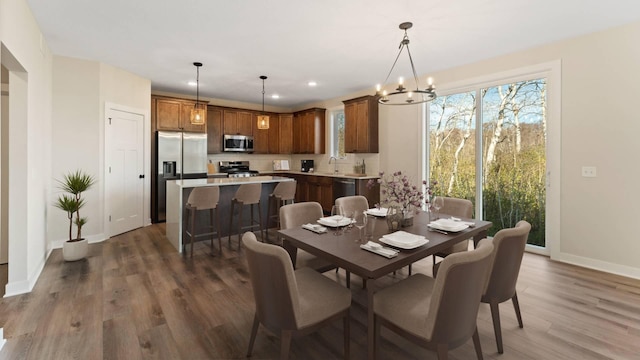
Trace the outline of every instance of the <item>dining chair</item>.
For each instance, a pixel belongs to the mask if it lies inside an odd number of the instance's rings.
[[[287,181],[278,183],[275,187],[273,191],[269,196],[268,202],[266,234],[266,239],[269,243],[269,228],[272,223],[275,222],[276,228],[280,228],[279,208],[284,205],[294,202],[296,192],[297,182],[295,181]]]
[[[213,254],[213,236],[217,234],[219,246],[219,253],[222,253],[222,248],[220,234],[220,225],[218,213],[218,205],[220,194],[219,186],[210,186],[206,187],[195,187],[189,194],[185,207],[185,239],[190,238],[190,256],[193,257],[193,249],[195,240],[200,237],[211,236],[211,251]],[[208,227],[211,231],[204,233],[196,234],[197,222],[197,212],[206,210],[209,210],[210,223]],[[186,242],[183,246],[186,248]]]
[[[242,238],[246,251],[246,255],[256,307],[247,356],[251,356],[258,329],[260,324],[280,336],[281,344],[280,359],[289,359],[291,337],[305,335],[337,319],[343,318],[344,359],[348,359],[350,351],[350,319],[349,312],[351,301],[351,292],[328,278],[308,268],[294,269],[288,253],[281,247],[272,244],[260,243],[252,232],[246,232]]]
[[[513,304],[517,319],[520,328],[523,328],[523,323],[516,291],[516,285],[523,256],[524,251],[531,226],[527,221],[521,220],[512,228],[503,229],[497,232],[493,238],[494,249],[493,254],[493,263],[486,291],[482,297],[481,301],[490,305],[495,335],[499,354],[503,354],[503,348],[499,310],[499,304],[511,299]]]
[[[335,205],[340,205],[346,214],[347,214],[351,217],[357,210],[363,212],[369,209],[368,201],[366,197],[359,195],[355,195],[353,196],[348,196],[337,198],[335,201]],[[347,287],[350,287],[350,272],[346,270],[346,277]],[[366,288],[366,279],[363,279],[363,288]],[[336,268],[336,273],[338,272],[339,268]]]
[[[381,326],[384,326],[418,345],[437,352],[438,359],[447,359],[449,350],[459,347],[472,338],[478,360],[483,358],[476,322],[477,315],[481,297],[486,287],[492,258],[493,245],[491,239],[482,239],[477,248],[471,251],[453,254],[445,258],[442,262],[439,275],[435,279],[422,274],[417,274],[407,278],[376,293],[373,297],[374,323],[374,355],[378,353]]]
[[[280,223],[281,229],[289,229],[299,227],[310,222],[314,224],[324,215],[321,204],[314,202],[301,202],[299,203],[289,204],[285,205],[280,208]],[[336,268],[335,265],[304,250],[298,249],[296,255],[296,269],[304,267],[308,267],[319,272],[324,272]],[[281,244],[281,240],[278,240],[278,244]]]
[[[443,197],[443,205],[439,212],[456,217],[465,218],[469,219],[473,217],[473,204],[470,200],[450,197]],[[433,264],[436,265],[436,256],[443,258],[453,253],[467,251],[469,246],[469,240],[464,240],[433,255]]]

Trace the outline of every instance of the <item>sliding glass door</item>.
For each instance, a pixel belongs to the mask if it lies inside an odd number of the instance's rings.
[[[428,177],[438,182],[436,193],[446,196],[470,199],[476,204],[476,218],[492,221],[494,225],[490,232],[490,236],[502,228],[512,227],[522,218],[533,224],[528,244],[545,247],[546,173],[546,148],[547,132],[546,109],[546,78],[538,78],[478,88],[467,91],[441,96],[428,105],[427,113],[428,125]]]

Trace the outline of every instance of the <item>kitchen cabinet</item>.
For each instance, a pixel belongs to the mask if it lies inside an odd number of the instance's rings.
[[[378,104],[376,96],[365,96],[344,101],[345,121],[345,152],[350,153],[378,153],[379,149],[378,132]]]
[[[252,125],[253,113],[249,111],[244,111],[237,109],[225,108],[223,112],[223,134],[229,134],[240,135],[253,136],[253,129]]]
[[[279,138],[278,143],[279,147],[278,152],[280,154],[291,154],[293,151],[293,114],[279,114]]]
[[[175,98],[156,96],[152,96],[152,105],[155,109],[152,112],[152,121],[155,125],[156,130],[182,131],[203,133],[207,131],[206,126],[206,117],[204,125],[195,125],[191,124],[190,120],[191,110],[195,107],[196,101]],[[205,106],[207,102],[199,102]]]
[[[212,154],[222,153],[223,148],[222,147],[222,129],[223,131],[222,124],[223,112],[222,108],[217,107],[213,106],[208,106],[207,111],[207,153]]]
[[[268,152],[271,154],[279,154],[280,152],[279,146],[280,136],[279,132],[280,130],[280,118],[278,114],[270,114],[270,122],[269,126],[267,139],[268,143]]]
[[[254,113],[252,119],[252,131],[254,139],[254,153],[259,154],[266,154],[270,152],[269,145],[269,134],[272,127],[277,120],[278,119],[272,115],[274,114],[265,114],[269,116],[269,129],[258,129],[257,124],[257,116],[263,114],[262,112],[258,113]]]
[[[293,122],[293,153],[300,154],[325,154],[325,109],[315,108],[310,109],[294,113]]]

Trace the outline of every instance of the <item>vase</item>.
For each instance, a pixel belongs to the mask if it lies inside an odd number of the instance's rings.
[[[408,227],[413,226],[413,222],[414,212],[412,208],[408,207],[409,208],[404,208],[402,211],[403,217],[401,225],[403,227]]]
[[[67,241],[63,243],[63,259],[66,261],[75,261],[80,260],[85,258],[88,253],[88,244],[87,239],[81,239],[83,240],[75,241],[71,242]]]
[[[389,206],[387,211],[386,222],[387,220],[388,229],[391,231],[397,231],[400,227],[403,221],[404,216],[401,208],[397,206]]]

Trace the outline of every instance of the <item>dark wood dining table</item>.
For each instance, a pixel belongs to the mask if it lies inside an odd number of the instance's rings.
[[[464,221],[474,222],[474,226],[459,232],[449,232],[443,233],[429,230],[428,225],[430,221],[428,212],[420,212],[414,216],[413,225],[399,229],[409,233],[423,235],[429,240],[427,244],[411,250],[399,249],[398,255],[392,258],[387,258],[360,248],[358,228],[335,235],[332,229],[322,234],[318,234],[300,227],[278,231],[283,240],[283,246],[289,254],[295,267],[297,248],[302,249],[314,255],[329,261],[337,266],[361,277],[367,281],[368,342],[368,358],[372,359],[374,354],[373,296],[376,290],[375,279],[379,278],[441,251],[461,241],[472,239],[475,244],[487,236],[488,229],[492,226],[492,222],[470,219],[460,219]],[[372,228],[373,236],[373,241],[380,243],[379,238],[391,232],[384,217],[377,218],[369,216],[369,221],[375,222]],[[449,218],[447,214],[440,214],[440,217]]]

